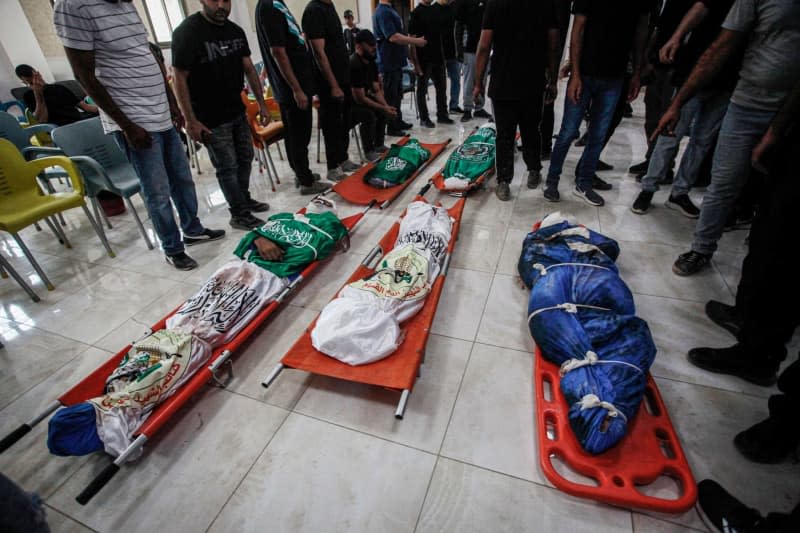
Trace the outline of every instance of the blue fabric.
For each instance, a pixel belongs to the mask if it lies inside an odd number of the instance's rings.
[[[571,369],[562,375],[559,386],[570,408],[568,416],[571,427],[582,447],[589,453],[597,454],[611,448],[625,436],[629,424],[638,411],[646,383],[646,376],[657,352],[646,322],[636,316],[632,293],[619,276],[613,260],[619,252],[617,242],[591,231],[588,238],[572,235],[561,237],[557,233],[575,226],[562,223],[533,232],[526,237],[519,263],[519,271],[524,281],[532,287],[529,304],[529,328],[544,358],[558,365],[571,360],[583,360],[596,353],[596,363]],[[621,414],[611,417],[611,411],[602,406],[583,407],[582,402],[590,394],[611,405]],[[570,242],[592,243],[597,249],[581,254],[568,246]],[[550,266],[545,273],[530,266],[532,262]],[[577,304],[571,308],[555,308],[563,304]],[[565,262],[586,264],[553,266]]]
[[[94,407],[89,403],[84,402],[58,410],[49,422],[47,446],[51,453],[58,456],[80,456],[103,450],[104,446],[98,435]]]
[[[383,4],[379,4],[376,9],[373,16],[373,27],[375,31],[375,36],[377,40],[378,58],[378,66],[381,73],[396,71],[401,70],[406,64],[407,60],[406,49],[406,45],[400,45],[389,42],[389,38],[394,34],[403,32],[402,21],[399,15],[394,8]]]

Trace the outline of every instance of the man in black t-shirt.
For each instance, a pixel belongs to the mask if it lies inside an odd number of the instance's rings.
[[[58,84],[46,84],[40,73],[27,64],[20,64],[15,69],[16,74],[23,83],[31,88],[23,94],[24,103],[33,114],[35,119],[40,123],[51,123],[59,126],[68,124],[98,115],[97,107],[81,100],[67,88]]]
[[[320,104],[319,119],[326,149],[327,179],[334,181],[340,181],[349,173],[361,167],[350,160],[348,155],[349,139],[350,110],[352,103],[350,92],[349,61],[337,12],[331,0],[311,0],[305,8],[302,19],[302,28],[313,54]]]
[[[457,49],[457,57],[462,61],[464,81],[463,94],[463,105],[464,113],[460,122],[467,122],[472,119],[473,115],[477,118],[488,119],[492,117],[484,109],[484,95],[480,94],[478,98],[473,98],[473,91],[476,81],[476,54],[478,42],[480,37],[486,0],[456,0],[455,9],[455,42]],[[487,68],[481,81],[481,87],[485,86],[489,68]]]
[[[355,38],[360,29],[355,24],[353,10],[348,9],[343,12],[343,17],[345,21],[345,26],[343,29],[343,35],[348,56],[351,56],[355,51]]]
[[[573,194],[591,205],[600,206],[604,204],[603,198],[594,191],[592,181],[597,169],[598,160],[621,93],[629,61],[632,55],[633,72],[630,79],[627,100],[632,101],[639,93],[642,58],[647,37],[651,0],[616,0],[613,9],[605,2],[590,0],[575,0],[573,4],[574,19],[570,44],[571,77],[569,81],[560,131],[552,152],[544,196],[550,202],[560,202],[558,184],[567,152],[578,134],[579,127],[587,110],[590,116],[588,138]]]
[[[279,105],[281,116],[285,130],[285,143],[288,161],[295,175],[296,182],[300,187],[300,194],[317,194],[327,187],[318,181],[319,176],[312,173],[309,167],[308,151],[312,130],[312,98],[316,91],[313,73],[312,58],[297,20],[281,0],[259,0],[255,12],[256,31],[261,53],[264,60],[273,95]]]
[[[432,128],[436,126],[430,119],[427,103],[428,85],[431,79],[434,84],[436,97],[437,115],[437,121],[441,124],[450,124],[454,123],[448,116],[444,54],[442,38],[442,32],[443,14],[438,4],[433,4],[431,0],[421,0],[410,16],[409,27],[409,34],[425,38],[427,45],[419,50],[415,47],[411,47],[411,58],[417,78],[416,85],[417,106],[421,125],[427,128]]]
[[[188,17],[174,30],[172,38],[172,56],[175,94],[186,121],[186,130],[193,141],[204,142],[216,171],[217,178],[231,213],[230,226],[248,231],[265,223],[251,213],[267,211],[269,206],[252,198],[249,189],[251,167],[254,154],[250,127],[241,97],[245,76],[260,108],[261,121],[264,125],[270,116],[264,102],[261,83],[250,57],[250,51],[244,31],[228,19],[231,4],[220,4],[211,0],[201,0],[202,10]]]
[[[454,0],[439,0],[438,3],[442,17],[441,25],[442,33],[442,42],[444,54],[446,72],[450,82],[450,90],[448,104],[449,112],[454,113],[463,114],[463,110],[459,105],[461,89],[461,62],[458,58],[455,40],[455,5]]]
[[[374,35],[368,30],[360,30],[354,40],[355,52],[350,59],[350,73],[352,97],[354,102],[352,108],[352,118],[353,124],[359,124],[361,138],[366,159],[370,161],[376,160],[387,148],[384,144],[386,121],[387,117],[395,118],[397,112],[395,108],[389,105],[385,99],[378,75],[378,71],[376,63],[377,51],[377,44]]]
[[[546,92],[548,101],[555,99],[558,59],[559,30],[553,0],[541,0],[537,2],[526,0],[488,0],[484,15],[483,28],[477,49],[477,76],[473,94],[477,97],[483,90],[481,82],[488,63],[490,49],[493,54],[489,94],[492,100],[497,128],[496,150],[497,156],[497,182],[496,195],[502,202],[510,199],[510,185],[514,171],[514,140],[518,125],[522,139],[524,159],[528,170],[527,188],[536,188],[541,181],[540,140],[539,130],[546,73],[548,81]]]

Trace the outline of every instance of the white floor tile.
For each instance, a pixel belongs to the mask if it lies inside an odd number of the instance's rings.
[[[492,274],[455,268],[450,268],[437,309],[437,313],[431,329],[432,333],[472,341],[476,335],[492,279]]]
[[[498,231],[498,227],[482,226],[464,222],[461,226],[458,240],[451,261],[453,267],[492,273],[495,271],[504,240],[504,231]]]
[[[530,292],[522,283],[518,276],[509,276],[497,274],[494,278],[476,340],[481,343],[532,352],[534,344],[527,323],[527,311]]]

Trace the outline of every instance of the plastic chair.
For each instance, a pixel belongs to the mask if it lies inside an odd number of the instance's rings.
[[[9,109],[16,107],[20,110],[20,114],[16,116],[18,122],[22,123],[26,122],[25,114],[26,106],[23,101],[15,99],[16,100],[12,100],[4,102],[0,102],[0,111],[9,112]]]
[[[51,134],[54,141],[72,161],[77,163],[82,172],[85,185],[85,193],[91,200],[96,219],[100,222],[102,210],[98,206],[97,194],[102,191],[108,191],[124,198],[127,205],[134,217],[140,232],[150,250],[154,247],[130,198],[141,192],[140,182],[134,169],[122,151],[112,138],[104,133],[100,118],[92,118],[56,128]]]
[[[24,289],[34,302],[39,302],[40,298],[26,282],[13,268],[4,257],[0,254],[0,277],[4,279],[8,278],[10,276]],[[2,348],[2,344],[0,344],[0,348]]]
[[[245,105],[248,122],[259,162],[259,172],[266,168],[272,191],[276,191],[275,183],[280,184],[280,180],[269,150],[269,146],[278,142],[283,139],[284,133],[284,126],[282,121],[278,121],[270,120],[266,126],[262,126],[258,121],[260,109],[256,101],[249,99],[247,93],[242,92],[242,100]]]
[[[82,177],[77,165],[65,156],[47,157],[26,162],[14,145],[8,140],[0,139],[0,230],[10,233],[49,290],[53,291],[54,287],[19,235],[19,231],[41,220],[45,220],[60,236],[67,247],[71,247],[64,231],[50,220],[53,215],[77,207],[82,208],[110,257],[116,257],[99,225],[92,217],[84,200],[84,189]],[[51,166],[58,166],[66,170],[73,185],[73,191],[47,195],[42,192],[36,181],[36,176],[44,169]]]
[[[32,135],[36,142],[34,144],[40,147],[45,147],[52,146],[53,142],[51,136],[48,132],[42,131]],[[40,124],[36,119],[34,113],[29,109],[25,109],[25,116],[28,127]]]

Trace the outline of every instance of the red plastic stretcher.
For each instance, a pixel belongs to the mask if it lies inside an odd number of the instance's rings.
[[[77,496],[77,501],[84,505],[107,484],[129,457],[140,450],[149,438],[159,431],[182,406],[210,380],[224,388],[232,377],[231,356],[258,331],[271,315],[277,311],[285,299],[306,279],[318,269],[325,261],[314,261],[307,266],[277,297],[260,311],[231,341],[215,348],[209,360],[209,364],[201,368],[171,396],[158,405],[134,435],[134,441]],[[103,394],[107,377],[116,369],[120,361],[132,347],[132,342],[108,360],[76,385],[64,393],[40,414],[5,437],[0,443],[0,454],[6,450],[59,408],[75,405]],[[361,212],[341,220],[350,234],[374,203]],[[165,327],[167,319],[178,310],[179,306],[151,327],[146,336]],[[228,369],[226,381],[220,379],[219,372],[226,364]]]
[[[312,345],[311,332],[315,328],[316,319],[286,354],[261,385],[268,388],[285,368],[290,368],[350,381],[378,386],[402,392],[395,414],[396,418],[402,420],[408,399],[424,359],[425,350],[431,327],[446,278],[451,256],[458,236],[465,201],[462,197],[448,211],[454,221],[451,238],[441,272],[435,281],[423,307],[417,314],[402,325],[406,337],[394,354],[375,362],[358,366],[352,366],[317,351]],[[398,220],[384,236],[347,281],[345,285],[374,273],[373,265],[377,265],[381,257],[393,248],[398,235],[400,225]],[[425,193],[430,185],[426,185],[415,200],[424,200],[421,195]]]
[[[420,143],[423,147],[431,152],[430,156],[416,171],[410,178],[400,185],[384,189],[374,187],[364,182],[365,175],[377,164],[372,162],[367,163],[348,177],[330,188],[349,202],[360,205],[366,205],[372,202],[378,204],[381,209],[385,208],[407,188],[427,167],[431,163],[441,154],[452,140],[448,138],[445,142],[436,144]],[[394,144],[402,146],[410,140],[410,136],[405,136]]]

